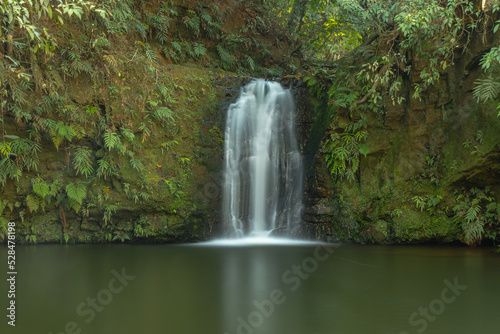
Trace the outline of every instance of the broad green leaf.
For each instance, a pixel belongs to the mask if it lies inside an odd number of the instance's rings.
[[[359,147],[359,153],[364,155],[366,157],[368,153],[369,155],[370,149],[367,144],[361,144]]]

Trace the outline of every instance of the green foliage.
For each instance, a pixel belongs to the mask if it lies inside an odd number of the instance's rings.
[[[142,237],[146,236],[146,232],[144,228],[143,228],[141,224],[137,223],[134,226],[134,228],[133,233],[135,237]]]
[[[2,152],[0,156],[0,183],[5,186],[7,179],[18,180],[22,175],[23,170],[25,169],[29,171],[33,169],[36,170],[39,162],[38,154],[41,150],[41,146],[39,143],[26,138],[21,138],[14,136],[10,136],[15,138],[14,140],[8,143],[4,141],[2,145]]]
[[[38,177],[31,179],[32,186],[33,190],[33,192],[41,198],[43,199],[49,194],[50,188],[48,184],[39,176]]]
[[[116,164],[112,161],[110,155],[105,155],[101,160],[100,158],[97,162],[98,166],[96,173],[97,177],[106,179],[106,178],[116,174],[117,172]]]
[[[369,154],[370,143],[366,142],[366,124],[355,132],[347,126],[355,126],[365,115],[374,115],[382,125],[385,120],[385,102],[390,100],[394,104],[401,104],[409,97],[420,98],[421,92],[435,84],[440,78],[442,72],[453,64],[458,49],[468,52],[470,37],[479,34],[486,36],[492,14],[500,9],[496,3],[492,10],[488,5],[483,11],[474,6],[473,2],[464,2],[457,0],[435,1],[417,0],[378,1],[345,0],[320,4],[316,0],[311,2],[295,33],[307,35],[309,27],[314,26],[314,20],[308,23],[308,17],[317,16],[317,25],[323,34],[329,20],[336,20],[336,26],[343,32],[355,31],[365,43],[350,55],[335,63],[327,63],[322,69],[320,61],[305,80],[313,93],[321,100],[328,100],[328,110],[330,118],[330,126],[323,148],[327,165],[332,175],[339,179],[345,178],[352,181],[359,166],[360,155]],[[497,100],[500,92],[499,75],[500,53],[497,47],[493,47],[480,59],[480,64],[486,72],[484,77],[476,81],[474,96],[480,102]],[[433,186],[440,186],[441,175],[438,154],[426,158],[425,171],[414,180],[419,183],[428,179]],[[439,213],[437,197],[417,197],[415,199],[418,208]],[[300,1],[293,2],[284,0],[273,2],[282,4],[280,13],[284,16],[291,15]],[[332,15],[321,18],[321,14],[311,13],[319,6],[326,8]],[[467,144],[474,148],[471,154],[482,155],[481,144],[476,145]],[[319,59],[334,60],[321,55],[321,51],[306,55],[312,58],[318,54]],[[414,87],[408,87],[408,77],[416,78]],[[499,30],[500,22],[495,22],[494,29]]]
[[[136,158],[132,158],[130,161],[131,166],[135,169],[140,172],[141,171],[144,169],[144,166],[140,160]]]
[[[473,94],[473,96],[478,100],[476,101],[485,103],[489,100],[495,100],[498,96],[500,92],[500,83],[497,78],[495,78],[491,75],[487,77],[482,79],[476,79]]]
[[[12,32],[17,26],[19,30],[33,45],[30,50],[35,53],[41,50],[47,53],[53,50],[54,44],[54,37],[43,27],[42,22],[46,20],[50,20],[60,25],[64,23],[64,17],[69,19],[74,15],[80,19],[84,13],[95,12],[105,19],[106,15],[105,10],[96,6],[93,2],[82,0],[70,1],[62,0],[57,2],[53,2],[42,0],[25,0],[23,1],[4,1],[0,4],[1,24],[0,36],[5,41],[12,43]]]
[[[151,113],[154,119],[164,122],[165,121],[169,121],[173,123],[175,122],[174,114],[173,114],[172,110],[168,107],[162,107],[158,106],[160,102],[154,101],[148,101],[148,103],[151,107],[153,109]]]
[[[68,197],[68,205],[72,210],[73,208],[77,214],[80,210],[83,200],[87,195],[86,185],[84,183],[78,182],[76,183],[69,183],[66,187],[66,193]]]
[[[166,44],[169,36],[168,33],[170,28],[170,24],[172,20],[171,15],[176,16],[177,12],[167,7],[167,3],[165,3],[163,8],[162,8],[156,13],[151,13],[147,12],[148,16],[147,21],[157,40],[162,44]]]
[[[361,43],[362,32],[369,29],[370,21],[362,22],[359,16],[365,9],[360,6],[360,1],[345,0],[341,1],[332,1],[276,0],[268,3],[268,14],[265,18],[265,22],[261,19],[257,25],[263,29],[267,22],[278,21],[278,24],[285,26],[297,44],[302,43],[301,51],[310,59],[336,60],[348,53]],[[297,46],[291,45],[292,49]]]
[[[500,47],[493,47],[481,58],[480,63],[481,66],[484,71],[487,71],[491,69],[498,69],[498,68],[500,64]],[[500,24],[496,23],[498,24],[494,27],[498,29],[500,25]]]
[[[207,50],[204,44],[195,42],[193,45],[193,50],[195,57],[202,57],[206,55],[207,54]]]
[[[494,239],[496,238],[496,230],[500,224],[500,205],[493,200],[489,186],[483,189],[473,188],[467,191],[464,188],[459,191],[455,191],[457,205],[452,209],[455,212],[454,221],[461,226],[464,236],[464,241],[469,245],[479,244],[484,237]]]
[[[414,196],[412,199],[418,209],[422,212],[423,210],[427,210],[431,215],[438,214],[442,214],[445,212],[438,208],[438,204],[443,200],[442,196],[438,195],[427,195],[423,196]]]
[[[366,156],[370,149],[365,144],[361,144],[366,140],[366,131],[362,130],[366,127],[367,122],[363,114],[357,122],[348,124],[341,133],[337,132],[333,132],[323,145],[323,149],[326,153],[325,159],[328,167],[332,175],[340,179],[346,178],[347,180],[351,182],[355,180],[355,174],[359,167],[359,157],[360,153]]]
[[[8,234],[8,223],[9,221],[0,215],[0,240],[3,241],[5,240]]]
[[[39,175],[36,177],[31,179],[32,188],[34,194],[27,195],[26,200],[26,204],[29,212],[31,213],[36,212],[40,207],[44,213],[45,211],[45,207],[50,203],[52,199],[56,197],[61,187],[60,181],[57,179],[50,183],[42,179]]]
[[[74,166],[76,170],[76,175],[80,174],[79,173],[88,177],[94,170],[92,162],[92,154],[88,147],[84,146],[76,146],[73,160]]]
[[[231,54],[223,45],[220,44],[216,46],[216,48],[217,52],[221,60],[222,67],[227,70],[229,70],[236,62],[236,57]]]
[[[112,241],[116,241],[118,240],[122,242],[124,242],[126,240],[130,240],[130,237],[125,232],[121,231],[116,231],[114,232],[114,236],[112,240]]]
[[[109,151],[116,147],[121,143],[120,138],[118,134],[109,130],[106,130],[103,136],[105,147]]]
[[[194,11],[189,11],[190,15],[184,17],[183,20],[184,25],[190,30],[198,37],[200,33],[200,18],[196,15]]]
[[[62,69],[63,73],[71,77],[76,77],[83,73],[91,74],[95,79],[94,73],[94,69],[91,63],[87,62],[82,59],[82,55],[79,50],[77,45],[73,45],[68,49],[61,49],[61,55],[66,56],[66,60],[63,64]]]
[[[415,176],[411,179],[416,187],[421,187],[427,182],[432,185],[437,186],[440,184],[442,176],[441,169],[442,169],[441,164],[441,154],[436,154],[434,155],[427,155],[425,158],[425,163],[423,166],[423,171],[419,174]]]
[[[132,189],[128,194],[128,196],[129,198],[134,200],[134,203],[142,203],[143,201],[147,201],[150,197],[150,195],[148,193],[136,190],[137,189]]]
[[[18,138],[10,143],[11,151],[10,156],[16,156],[16,163],[29,171],[32,169],[37,170],[38,162],[39,164],[38,154],[41,150],[41,146],[38,142],[32,141],[26,138]]]
[[[116,205],[108,204],[104,206],[104,212],[103,219],[104,223],[103,226],[107,226],[108,223],[111,223],[111,217],[113,213],[116,213],[118,207]]]
[[[26,196],[26,205],[29,211],[30,212],[32,213],[37,211],[40,205],[40,199],[37,197],[30,194]]]
[[[402,215],[403,211],[402,209],[398,208],[394,209],[394,210],[390,212],[390,216],[393,217],[400,217]]]
[[[35,230],[33,225],[32,227],[31,225],[30,229],[30,233],[26,234],[25,239],[26,242],[30,244],[36,244],[37,242],[37,237],[34,230]]]

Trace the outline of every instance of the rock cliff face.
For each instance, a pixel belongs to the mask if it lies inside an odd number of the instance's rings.
[[[220,76],[205,70],[169,65],[163,69],[175,78],[178,89],[175,100],[184,111],[175,121],[166,126],[156,128],[156,132],[147,134],[139,129],[145,119],[141,117],[128,117],[123,104],[133,104],[131,96],[139,93],[147,83],[133,81],[134,71],[128,74],[118,89],[128,88],[132,93],[122,95],[120,99],[97,93],[90,88],[90,81],[83,78],[74,81],[69,96],[80,106],[91,105],[94,100],[101,100],[101,112],[114,120],[127,118],[128,127],[134,130],[133,137],[141,138],[139,147],[128,147],[133,153],[133,158],[142,162],[140,171],[130,165],[131,157],[105,148],[95,128],[93,137],[91,128],[87,130],[88,135],[70,144],[63,142],[57,149],[50,138],[42,138],[38,166],[14,182],[8,180],[1,190],[0,195],[4,220],[16,222],[19,242],[78,242],[89,243],[131,240],[142,242],[172,242],[202,240],[212,235],[212,224],[217,218],[217,189],[212,178],[219,171],[222,154],[223,118],[219,110],[218,101],[224,99],[214,80]],[[106,155],[110,156],[113,173],[103,177],[82,178],[74,169],[76,151],[74,145],[90,147],[92,164]],[[68,205],[65,195],[68,189],[59,185],[83,184],[86,196],[77,210]],[[35,178],[55,189],[53,194],[41,198],[35,190]],[[16,126],[14,120],[7,118],[6,131],[9,135],[23,135],[23,127]],[[112,129],[125,145],[137,145],[126,140],[119,128]],[[37,202],[29,204],[30,198]]]
[[[315,223],[315,237],[330,240],[343,240],[364,243],[464,242],[470,245],[481,244],[481,239],[498,240],[499,220],[494,203],[500,201],[500,121],[496,107],[499,101],[479,105],[472,94],[475,81],[483,75],[479,65],[481,55],[498,43],[498,36],[489,36],[486,44],[477,40],[472,41],[467,52],[457,52],[454,66],[443,72],[438,83],[421,94],[421,100],[411,98],[411,87],[421,79],[411,75],[404,80],[406,103],[394,106],[388,98],[385,102],[386,107],[382,114],[368,113],[367,142],[369,153],[360,157],[360,166],[354,181],[340,180],[332,183],[322,163],[321,151],[317,156],[315,168],[308,179],[308,203],[304,218],[309,225]],[[466,224],[462,215],[473,206],[478,211],[477,222],[485,229],[474,236],[473,224]],[[348,124],[350,115],[347,111],[339,110],[339,124]],[[418,59],[413,59],[413,66],[422,66]]]
[[[367,143],[371,152],[361,159],[358,179],[353,183],[333,181],[325,165],[321,147],[328,121],[324,104],[311,98],[306,85],[300,79],[284,78],[279,80],[282,85],[292,90],[296,103],[297,138],[304,156],[305,170],[304,221],[295,234],[304,238],[334,241],[342,240],[358,242],[392,243],[407,242],[450,242],[463,240],[463,233],[453,220],[451,208],[456,204],[454,190],[491,187],[491,194],[498,197],[500,193],[500,123],[493,105],[478,105],[472,96],[473,81],[481,75],[473,59],[461,59],[457,66],[444,75],[440,83],[423,95],[422,101],[412,100],[405,106],[388,106],[383,119],[370,119]],[[240,89],[252,79],[169,65],[169,70],[199,99],[188,102],[189,117],[175,128],[177,145],[186,147],[174,157],[163,144],[170,135],[166,129],[148,139],[138,157],[147,163],[142,176],[149,180],[153,198],[136,199],[125,188],[140,188],[145,181],[133,170],[106,180],[95,180],[87,184],[89,197],[97,202],[100,192],[106,203],[115,203],[118,208],[111,216],[109,226],[103,226],[104,211],[91,205],[77,213],[63,207],[63,217],[59,206],[47,207],[44,211],[30,212],[23,198],[32,192],[30,179],[39,176],[47,180],[66,178],[70,181],[78,180],[68,172],[68,154],[65,149],[50,148],[51,142],[42,143],[48,147],[41,156],[38,170],[21,179],[17,185],[9,184],[2,188],[2,200],[15,204],[12,210],[5,206],[6,219],[18,222],[18,234],[27,240],[35,234],[37,242],[61,242],[66,232],[69,242],[105,242],[130,238],[133,242],[174,242],[204,240],[222,234],[224,228],[220,220],[223,149],[226,110],[238,97]],[[440,196],[440,201],[433,210],[417,208],[413,200],[414,196]],[[91,94],[82,94],[86,86],[85,82],[77,82],[73,98],[83,105],[93,98]],[[178,190],[170,188],[164,180],[182,177],[182,173],[190,175]],[[113,110],[113,101],[103,101],[104,110]],[[97,157],[102,149],[89,138],[89,145],[94,145]],[[18,130],[12,125],[6,130],[15,135]],[[126,168],[126,161],[119,160],[120,168]],[[202,78],[198,84],[190,85],[196,78]],[[179,158],[189,158],[185,163],[179,162]],[[183,191],[176,197],[176,191]]]

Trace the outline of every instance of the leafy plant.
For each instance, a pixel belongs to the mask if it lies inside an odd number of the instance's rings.
[[[3,241],[4,241],[8,234],[8,223],[9,221],[5,218],[0,215],[0,240]]]
[[[39,208],[40,204],[40,199],[37,197],[30,194],[26,196],[26,205],[30,213],[36,212]]]
[[[326,153],[326,162],[331,174],[341,179],[345,177],[349,181],[353,181],[355,178],[355,174],[359,167],[359,157],[360,153],[366,156],[370,149],[365,145],[361,143],[366,140],[366,133],[363,129],[366,125],[366,118],[363,117],[357,122],[347,125],[342,133],[333,132],[325,142],[323,148]]]
[[[145,231],[141,225],[139,224],[135,224],[134,227],[134,236],[137,237],[143,237],[145,235]]]
[[[106,177],[114,175],[117,173],[116,166],[116,165],[112,160],[110,155],[106,154],[103,158],[98,160],[97,163],[98,167],[96,173],[97,177],[106,179]]]
[[[452,209],[455,212],[454,221],[460,225],[464,234],[464,241],[469,245],[474,245],[481,242],[484,237],[495,239],[497,234],[491,228],[500,224],[500,205],[493,201],[491,194],[490,187],[483,188],[485,189],[473,188],[467,191],[464,189],[455,192],[457,205]]]
[[[94,170],[92,162],[92,154],[88,147],[84,146],[76,146],[75,149],[75,154],[73,160],[74,165],[76,170],[76,176],[79,173],[88,177]]]
[[[194,11],[189,11],[191,15],[183,17],[183,21],[184,25],[188,28],[198,37],[200,33],[200,19],[196,14]]]
[[[438,210],[438,205],[443,200],[442,196],[438,195],[427,195],[423,196],[414,196],[412,199],[416,206],[422,212],[424,209],[428,211],[430,215],[441,214],[445,212],[439,209]]]
[[[110,151],[114,148],[118,147],[121,142],[119,135],[117,133],[106,130],[103,136],[105,147]]]
[[[193,45],[193,50],[195,57],[202,57],[206,55],[207,54],[207,50],[204,44],[195,42]]]
[[[32,184],[33,192],[41,198],[43,199],[49,194],[50,188],[48,184],[39,176],[36,176],[38,177],[32,179],[31,182]]]
[[[87,195],[87,192],[85,184],[81,182],[76,182],[78,183],[69,183],[66,187],[66,191],[68,198],[68,206],[73,209],[74,209],[77,214],[80,210],[83,200]]]
[[[130,240],[130,237],[123,231],[115,231],[114,234],[114,236],[112,240],[113,241],[120,240],[118,241],[124,242],[126,240]]]
[[[393,217],[399,217],[401,216],[403,212],[400,208],[398,208],[394,209],[394,210],[390,212],[390,216]]]
[[[30,233],[26,234],[25,239],[26,242],[32,244],[36,244],[37,242],[37,237],[35,233],[34,226],[31,226],[30,229]]]
[[[105,233],[104,235],[104,239],[109,242],[111,242],[113,239],[113,235],[110,233]]]
[[[111,215],[117,211],[117,206],[112,204],[108,204],[104,206],[104,214],[103,218],[104,222],[104,226],[108,226],[106,225],[111,222]]]
[[[490,75],[482,79],[478,79],[474,82],[475,86],[473,92],[473,96],[478,100],[476,101],[484,103],[490,100],[495,100],[498,96],[500,92],[500,83],[497,78],[492,78],[494,76]]]
[[[236,62],[236,57],[229,52],[225,47],[220,44],[219,43],[216,47],[217,52],[221,60],[222,66],[225,70],[229,70],[233,64],[234,65]]]
[[[141,171],[144,169],[144,166],[140,160],[141,159],[133,158],[130,161],[131,166],[135,169],[140,172]]]

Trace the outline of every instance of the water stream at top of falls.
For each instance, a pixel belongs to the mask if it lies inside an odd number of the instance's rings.
[[[261,80],[255,80],[244,87],[237,102],[231,105],[228,110],[225,137],[225,179],[223,193],[223,219],[234,236],[261,237],[270,235],[275,229],[289,229],[299,222],[302,208],[303,176],[302,158],[295,135],[295,107],[292,94],[278,83]]]

